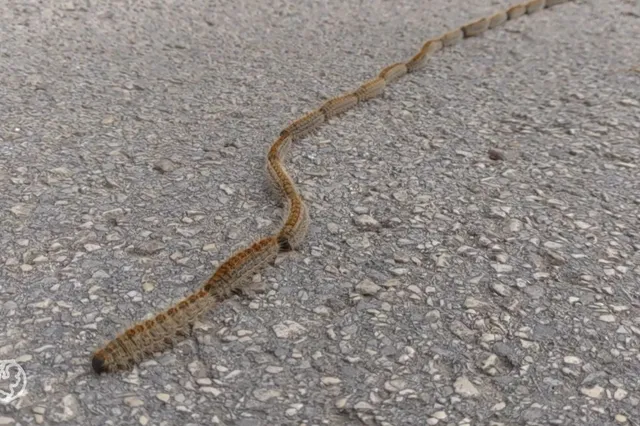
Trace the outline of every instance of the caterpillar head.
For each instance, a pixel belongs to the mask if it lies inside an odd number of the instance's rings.
[[[92,367],[95,373],[99,375],[108,371],[105,360],[104,356],[99,352],[94,354],[92,358]]]

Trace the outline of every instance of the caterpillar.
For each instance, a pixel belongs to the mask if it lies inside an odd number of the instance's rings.
[[[508,15],[506,11],[498,11],[490,17],[489,29],[492,29],[497,27],[505,23],[508,19]]]
[[[450,47],[455,45],[459,42],[464,38],[464,33],[461,28],[457,28],[457,29],[449,31],[443,34],[439,39],[442,43],[444,47]]]
[[[383,78],[386,82],[388,84],[398,79],[407,74],[408,70],[406,63],[396,63],[384,68],[379,74],[378,77]]]
[[[444,44],[441,40],[437,39],[433,40],[430,40],[425,43],[419,52],[406,63],[407,70],[410,74],[424,67],[426,64],[430,56],[442,48]]]
[[[528,2],[524,2],[526,3],[515,5],[513,6],[508,9],[507,10],[508,19],[513,20],[518,18],[526,14],[527,12],[527,6]]]
[[[278,235],[278,239],[279,245],[282,251],[290,251],[299,247],[307,232],[310,223],[310,219],[308,209],[301,197],[292,197],[288,203],[288,214],[287,219],[284,224]]]
[[[276,236],[270,236],[255,242],[244,250],[240,250],[223,263],[202,287],[197,291],[166,310],[158,314],[153,318],[133,325],[93,354],[92,367],[97,374],[118,370],[124,370],[148,357],[173,345],[178,338],[187,336],[189,328],[203,313],[208,311],[219,302],[248,282],[261,268],[274,261],[280,249]]]
[[[325,117],[322,111],[318,110],[313,111],[308,113],[307,114],[291,123],[288,127],[281,132],[281,135],[286,132],[288,134],[295,140],[299,139],[307,135],[319,127],[325,121]]]
[[[346,95],[337,97],[329,100],[324,103],[320,108],[320,109],[324,114],[327,120],[331,118],[341,114],[354,107],[358,104],[358,97],[352,94],[348,94]]]
[[[483,33],[489,29],[490,18],[484,17],[473,21],[466,24],[461,27],[463,33],[465,38],[473,37],[477,36]]]
[[[363,102],[378,96],[383,92],[386,86],[386,82],[384,78],[376,77],[370,80],[369,80],[364,83],[355,91],[352,93],[358,98],[358,102]]]
[[[151,319],[134,324],[94,352],[91,359],[92,368],[96,374],[128,369],[140,361],[172,346],[180,339],[189,335],[191,325],[201,316],[248,282],[252,276],[274,262],[279,253],[298,249],[306,237],[310,223],[309,209],[282,163],[292,143],[310,134],[331,118],[341,114],[363,102],[381,95],[387,85],[424,67],[430,57],[440,50],[455,45],[463,39],[477,36],[510,20],[567,2],[572,0],[528,0],[482,18],[476,19],[427,41],[415,55],[405,62],[399,62],[388,66],[352,92],[327,100],[317,109],[290,123],[272,144],[267,153],[266,170],[268,179],[275,191],[285,202],[286,212],[279,230],[273,234],[257,240],[244,249],[240,250],[223,262],[201,288]]]
[[[532,0],[527,3],[526,8],[527,6],[527,14],[532,14],[541,10],[545,7],[546,1],[547,0]]]

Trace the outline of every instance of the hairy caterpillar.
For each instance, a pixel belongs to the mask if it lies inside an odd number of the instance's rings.
[[[295,198],[299,196],[297,190],[293,181],[277,157],[275,159],[270,157],[267,163],[268,174],[273,186],[277,188],[278,192],[288,198]]]
[[[501,25],[507,21],[508,20],[508,16],[506,12],[507,11],[501,11],[494,13],[490,18],[489,28],[492,29]]]
[[[275,160],[278,156],[280,161],[286,157],[289,151],[293,139],[288,131],[282,131],[281,134],[271,146],[268,152],[267,156],[268,160]]]
[[[298,247],[306,235],[309,225],[310,219],[308,210],[297,190],[291,178],[278,159],[271,159],[267,162],[270,179],[272,183],[286,198],[287,212],[285,221],[277,237],[281,251],[290,251]]]
[[[287,219],[278,235],[278,240],[281,251],[289,251],[298,248],[305,237],[307,233],[310,222],[309,212],[301,197],[294,197],[289,199]]]
[[[173,345],[181,337],[186,337],[191,326],[200,316],[251,279],[261,268],[274,261],[280,249],[276,237],[270,236],[257,241],[245,249],[238,252],[232,256],[218,268],[214,274],[199,290],[152,318],[132,326],[94,353],[92,360],[93,369],[97,374],[128,368],[146,358]]]
[[[427,61],[431,55],[442,49],[444,44],[441,40],[437,39],[433,39],[426,42],[418,53],[406,63],[407,70],[411,73],[416,71],[422,68],[426,65]]]
[[[398,79],[407,74],[408,71],[406,63],[397,63],[389,66],[385,68],[380,72],[378,76],[386,81],[387,85],[388,84]]]
[[[355,95],[351,94],[346,95],[337,97],[329,100],[324,103],[319,109],[324,113],[327,120],[333,117],[343,113],[350,109],[358,105],[358,99]]]
[[[375,77],[365,82],[353,92],[327,100],[317,109],[292,122],[281,133],[268,150],[266,168],[268,178],[286,204],[286,214],[279,230],[272,235],[257,240],[244,249],[237,252],[220,265],[212,276],[200,289],[171,307],[158,314],[154,318],[135,324],[93,353],[92,366],[96,373],[108,372],[129,368],[146,357],[170,347],[180,338],[189,335],[190,325],[199,317],[249,281],[253,275],[275,260],[279,252],[289,251],[298,248],[306,236],[310,222],[309,210],[282,162],[293,141],[302,138],[315,130],[328,120],[356,106],[362,102],[382,94],[387,84],[423,67],[429,57],[441,49],[455,45],[464,38],[475,37],[510,20],[570,1],[566,0],[528,0],[486,17],[474,20],[426,42],[416,54],[406,62],[399,62],[386,67]]]
[[[457,28],[459,29],[452,30],[445,33],[440,37],[440,41],[441,41],[444,47],[448,47],[453,46],[459,42],[464,38],[464,34],[461,28]]]
[[[380,95],[383,91],[386,86],[386,81],[382,78],[376,77],[369,80],[362,84],[353,94],[357,97],[359,102],[362,102],[373,98]]]
[[[515,5],[506,10],[508,11],[507,12],[509,20],[513,20],[518,18],[526,14],[526,3]]]
[[[467,24],[461,27],[465,37],[472,37],[480,35],[484,32],[489,28],[490,20],[489,18],[481,18]]]
[[[282,133],[287,132],[294,140],[302,138],[319,127],[324,121],[325,117],[321,110],[315,110],[307,114],[291,123]]]
[[[283,131],[280,136],[271,146],[267,154],[267,160],[265,169],[267,174],[269,186],[274,194],[281,197],[286,197],[287,191],[295,192],[295,188],[290,188],[287,182],[292,182],[282,164],[281,160],[287,155],[292,141],[294,140],[287,131]]]
[[[531,0],[526,4],[527,10],[527,14],[532,14],[541,10],[545,7],[546,1],[544,0]]]
[[[547,0],[545,6],[547,8],[562,4],[568,2],[572,0]]]
[[[248,282],[261,268],[274,261],[279,251],[276,238],[272,235],[261,239],[255,242],[243,250],[237,252],[221,265],[218,268],[212,277],[206,282],[202,288],[217,299],[222,299],[228,296]]]

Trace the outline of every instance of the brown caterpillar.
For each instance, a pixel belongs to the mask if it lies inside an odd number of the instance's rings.
[[[369,80],[362,84],[353,94],[357,97],[359,102],[362,102],[373,98],[381,94],[386,86],[386,81],[382,78],[376,77]]]
[[[199,290],[157,315],[153,318],[134,325],[126,330],[93,354],[92,361],[92,368],[97,373],[128,369],[134,364],[173,345],[180,337],[186,337],[190,327],[200,316],[251,279],[258,270],[274,261],[280,249],[275,235],[257,241],[247,248],[236,253],[220,266],[213,275]]]
[[[267,167],[268,175],[273,186],[277,189],[278,193],[282,195],[288,199],[298,197],[298,192],[291,178],[286,170],[283,166],[278,156],[272,157],[270,156],[267,162]]]
[[[273,262],[277,256],[278,252],[277,239],[273,235],[261,239],[255,242],[245,249],[239,251],[222,264],[218,268],[212,277],[204,284],[202,288],[215,298],[219,300],[225,298],[248,282],[260,269]]]
[[[289,251],[298,248],[305,237],[307,233],[310,222],[308,210],[301,197],[294,197],[289,199],[288,204],[288,214],[287,219],[284,224],[278,235],[278,241],[281,251]]]
[[[378,77],[383,78],[386,82],[388,84],[398,79],[407,74],[408,71],[406,63],[395,63],[385,68],[379,73]]]
[[[459,42],[464,38],[464,34],[461,28],[457,28],[459,29],[452,30],[445,33],[440,37],[440,41],[441,41],[444,47],[453,46]]]
[[[573,0],[547,0],[545,6],[547,8],[562,4]]]
[[[319,108],[294,121],[281,132],[268,151],[266,165],[267,175],[273,186],[286,203],[286,213],[279,231],[272,235],[255,241],[248,247],[237,252],[225,261],[199,290],[152,318],[134,325],[94,352],[92,359],[93,370],[98,373],[127,369],[143,359],[172,345],[180,338],[188,335],[192,323],[204,313],[249,281],[254,274],[276,259],[279,252],[294,250],[300,246],[308,231],[310,220],[308,208],[282,162],[288,151],[292,142],[302,138],[315,130],[328,120],[354,107],[360,103],[380,95],[388,84],[411,72],[415,72],[424,66],[428,58],[441,49],[454,45],[463,39],[480,35],[488,29],[497,27],[510,20],[570,1],[566,0],[527,0],[489,16],[471,21],[456,29],[446,32],[438,37],[427,41],[415,55],[405,63],[399,62],[385,68],[375,77],[365,82],[353,92],[328,100]]]
[[[277,237],[279,245],[281,251],[290,251],[298,247],[306,235],[309,225],[310,219],[308,210],[297,190],[292,180],[278,159],[273,160],[271,159],[267,162],[269,175],[272,185],[278,189],[280,193],[286,197],[287,211],[286,219]]]
[[[522,3],[524,4],[519,4],[511,7],[507,9],[507,13],[509,20],[513,20],[518,18],[526,14],[526,3]]]
[[[530,0],[527,4],[526,6],[527,10],[527,14],[532,14],[541,10],[544,9],[546,2],[545,0]]]
[[[279,137],[272,145],[269,150],[268,155],[268,159],[278,156],[282,159],[288,154],[293,139],[288,131],[282,131]]]
[[[472,37],[477,36],[485,32],[489,27],[490,22],[490,18],[481,18],[471,22],[461,27],[464,37]]]
[[[324,113],[327,120],[333,117],[343,113],[350,109],[358,105],[358,99],[355,95],[351,94],[346,94],[348,95],[341,96],[331,99],[327,101],[321,106],[320,110]]]
[[[489,28],[492,29],[501,25],[505,23],[508,19],[508,15],[506,11],[500,11],[493,14],[490,18]]]
[[[408,72],[412,73],[422,68],[426,65],[428,59],[435,53],[443,48],[444,44],[441,40],[437,39],[427,41],[422,48],[412,59],[408,61],[406,65]]]
[[[315,110],[307,114],[291,123],[287,128],[283,130],[281,134],[287,132],[295,140],[302,138],[319,127],[325,120],[325,116],[321,110]]]

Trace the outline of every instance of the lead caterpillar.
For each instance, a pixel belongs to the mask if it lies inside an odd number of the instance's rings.
[[[92,357],[92,368],[97,373],[125,370],[144,359],[173,345],[179,338],[187,336],[191,324],[234,291],[240,289],[256,273],[274,261],[278,253],[297,249],[306,235],[310,220],[307,206],[282,162],[292,143],[313,132],[328,120],[382,93],[386,86],[408,73],[412,73],[424,67],[431,56],[442,49],[454,45],[464,38],[475,37],[492,28],[498,27],[506,22],[572,0],[527,0],[490,16],[474,20],[425,43],[417,54],[404,63],[396,63],[385,68],[375,77],[364,83],[353,92],[330,99],[319,108],[294,121],[284,129],[268,151],[266,169],[271,185],[286,202],[286,214],[279,232],[258,240],[233,255],[222,264],[208,281],[197,291],[153,318],[131,326],[95,352]]]

